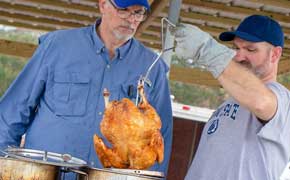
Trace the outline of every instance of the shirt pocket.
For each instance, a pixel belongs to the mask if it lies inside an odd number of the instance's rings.
[[[75,73],[69,72],[59,72],[54,74],[53,89],[54,107],[54,111],[56,115],[67,116],[83,116],[86,112],[87,103],[90,86],[90,79],[88,75],[80,73],[74,72]]]

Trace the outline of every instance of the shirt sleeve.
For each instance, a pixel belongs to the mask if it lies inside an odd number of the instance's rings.
[[[43,61],[48,48],[52,39],[49,35],[45,35],[39,38],[39,45],[32,57],[1,98],[0,101],[0,149],[4,149],[8,146],[19,146],[21,140],[21,136],[25,133],[30,123],[33,121],[35,113],[37,110],[38,103],[44,89],[47,75],[47,68],[43,65]]]
[[[153,85],[153,89],[154,89],[150,104],[152,104],[161,118],[162,124],[161,132],[164,139],[164,159],[162,163],[161,164],[155,163],[155,165],[150,168],[151,170],[163,172],[167,174],[168,167],[170,159],[172,142],[173,121],[172,114],[172,110],[171,103],[169,86],[168,81],[166,74],[168,72],[168,68],[166,64],[162,61],[160,61],[159,66],[157,66],[154,70],[157,75],[157,79]]]
[[[277,98],[278,105],[277,110],[273,118],[262,128],[258,134],[258,136],[265,140],[272,141],[280,144],[284,144],[285,142],[289,142],[290,136],[289,130],[290,128],[290,124],[289,120],[290,114],[290,108],[289,104],[290,100],[290,94],[288,90],[284,87],[281,85],[277,83],[272,83],[267,85],[275,94]]]

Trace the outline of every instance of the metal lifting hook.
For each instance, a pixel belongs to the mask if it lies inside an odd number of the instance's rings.
[[[173,27],[174,28],[177,26],[171,22],[167,18],[163,17],[161,20],[161,35],[162,45],[162,49],[158,56],[155,59],[148,69],[145,75],[146,76],[143,76],[141,75],[138,81],[138,86],[141,85],[145,86],[144,85],[145,81],[147,85],[150,86],[152,85],[151,82],[148,77],[149,77],[150,72],[154,66],[160,58],[164,53],[165,52],[174,49],[174,47],[172,47],[164,49],[164,26],[166,21],[168,25]],[[137,106],[139,102],[139,91],[137,87],[137,93],[135,105]]]

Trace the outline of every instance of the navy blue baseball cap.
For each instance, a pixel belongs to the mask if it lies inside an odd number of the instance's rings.
[[[269,43],[275,46],[281,46],[283,49],[284,43],[284,34],[282,28],[277,21],[274,20],[267,16],[257,15],[251,15],[243,20],[235,31],[228,32],[224,32],[220,34],[219,39],[223,41],[229,41],[233,40],[235,36],[236,36],[247,41],[254,42],[262,42],[264,41]]]
[[[150,6],[147,0],[112,0],[115,4],[116,5],[118,6],[116,7],[122,8],[126,8],[130,6],[137,5],[144,6],[148,11],[150,8]]]

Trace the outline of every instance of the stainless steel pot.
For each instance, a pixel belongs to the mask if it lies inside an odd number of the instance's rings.
[[[10,158],[4,157],[0,157],[0,180],[53,180],[57,179],[59,171],[59,167],[57,166],[45,164],[41,164],[39,163],[21,160]]]
[[[86,167],[86,162],[82,160],[73,157],[68,154],[60,154],[43,151],[33,150],[29,149],[15,148],[8,148],[5,152],[1,151],[4,157],[0,157],[0,180],[53,180],[60,179],[61,175],[65,172],[69,172],[71,168],[77,173],[77,169],[82,167]],[[79,172],[83,175],[85,173]]]
[[[87,175],[85,176],[80,176],[80,180],[160,180],[164,178],[164,177],[163,173],[154,171],[139,170],[123,169],[103,169],[91,168],[87,168],[83,171],[86,171]]]

